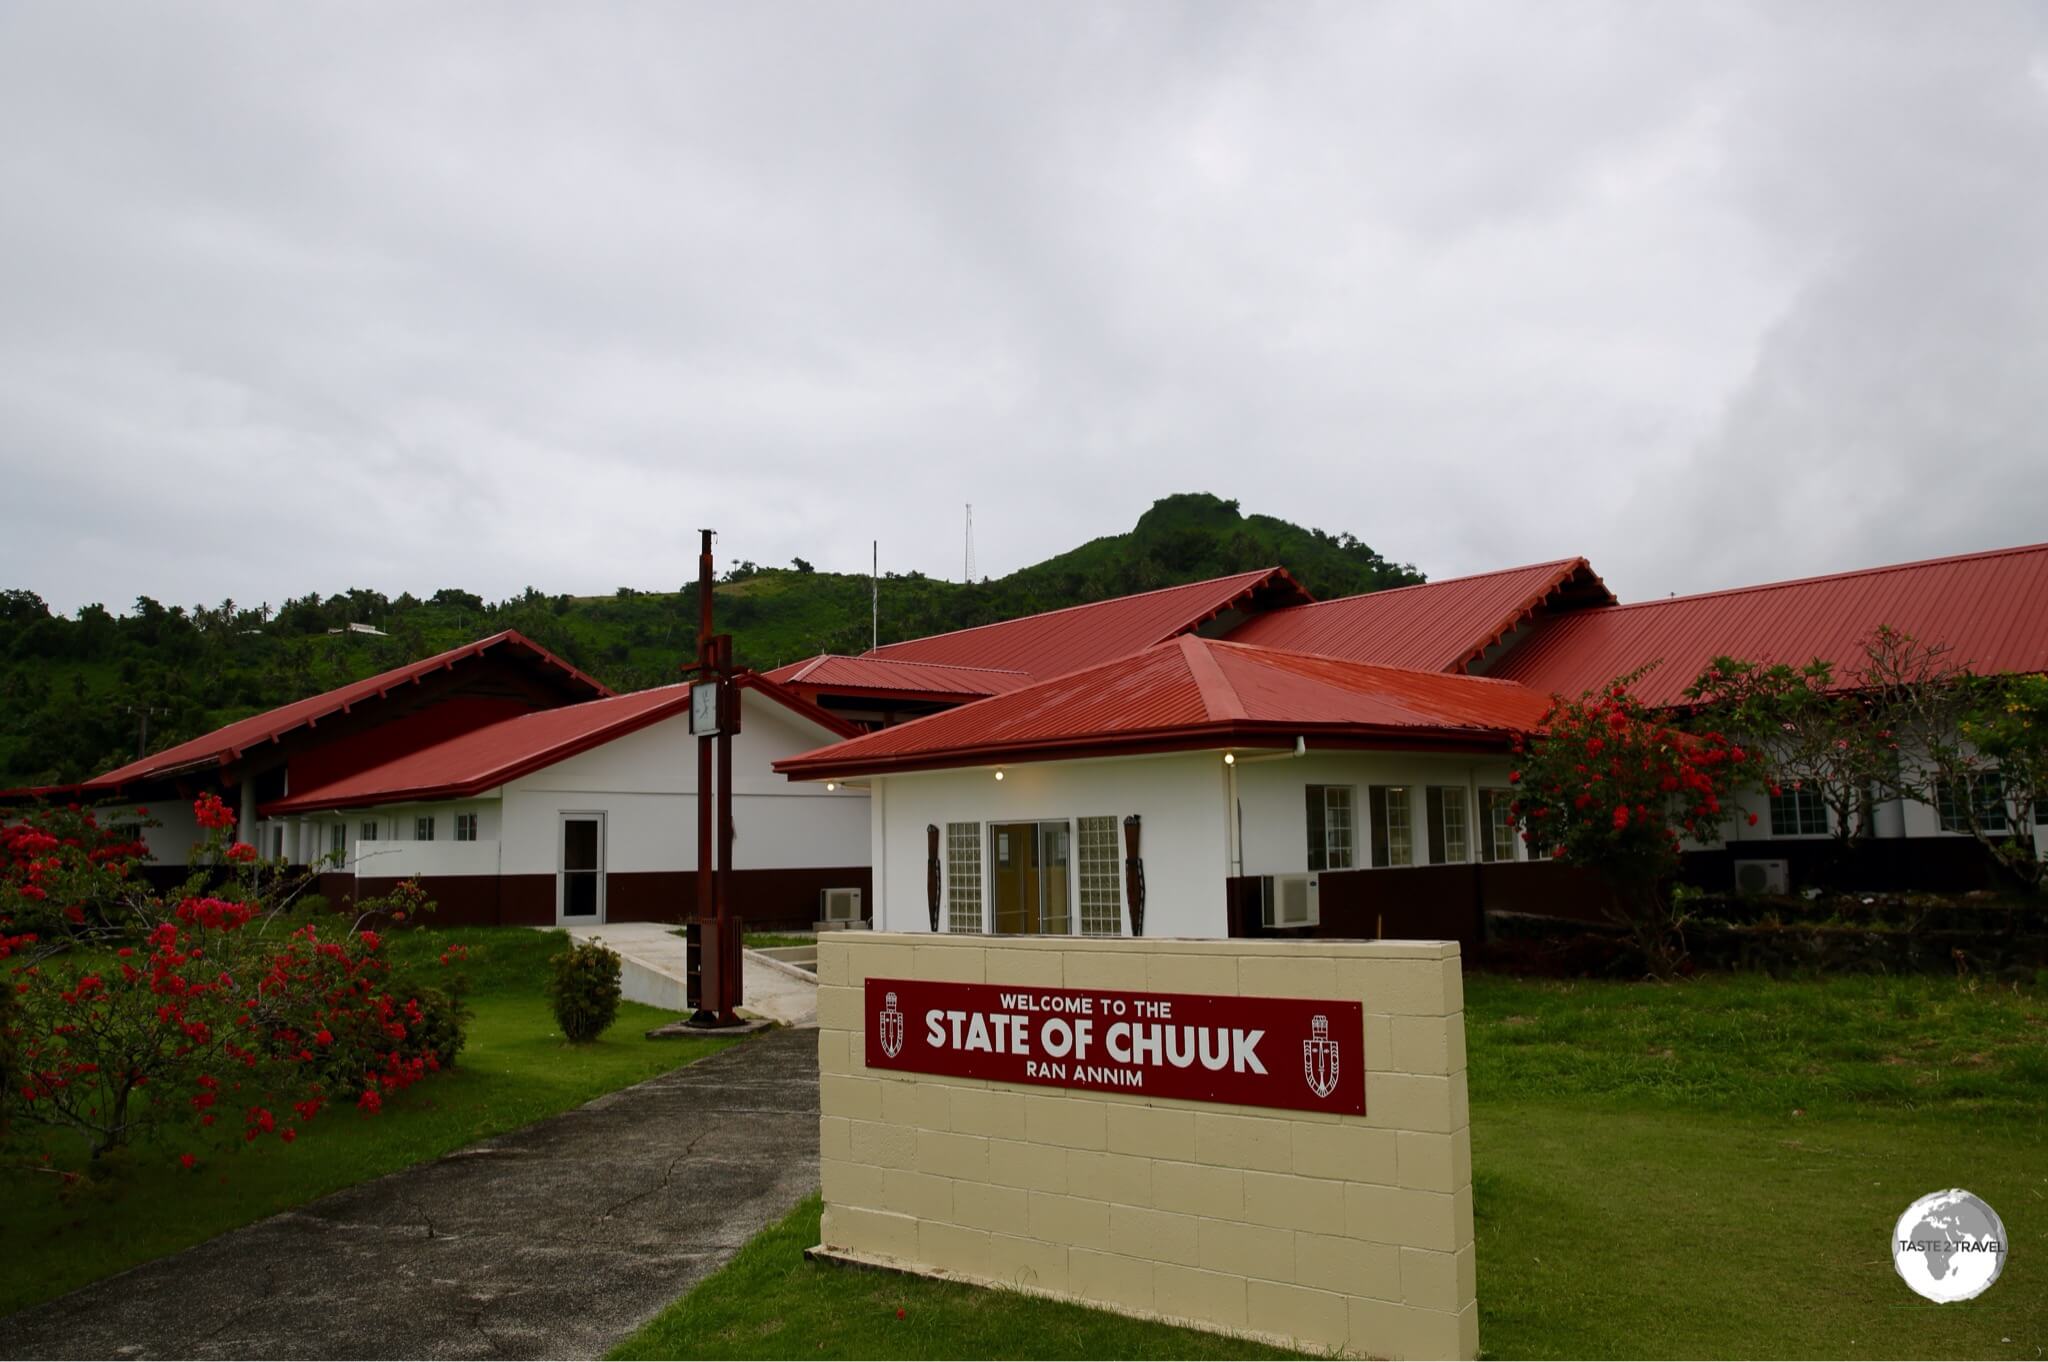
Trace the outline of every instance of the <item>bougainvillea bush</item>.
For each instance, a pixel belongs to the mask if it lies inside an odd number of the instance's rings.
[[[133,829],[148,817],[141,809],[118,832],[79,807],[35,811],[0,831],[0,970],[9,998],[1,1017],[7,1066],[0,1115],[12,1129],[51,1127],[79,1165],[99,1161],[153,1129],[167,1138],[172,1155],[191,1168],[223,1142],[274,1139],[290,1144],[304,1125],[336,1106],[375,1115],[387,1098],[450,1063],[461,1042],[462,1013],[452,979],[437,988],[395,976],[368,921],[407,922],[431,907],[415,889],[372,905],[354,923],[292,911],[311,878],[261,861],[249,845],[231,840],[235,817],[216,796],[204,796],[194,806],[205,841],[193,853],[191,878],[170,893],[155,893],[138,870],[145,849]]]
[[[1683,954],[1670,888],[1686,841],[1705,846],[1718,839],[1726,800],[1742,776],[1750,754],[1718,732],[1686,733],[1671,726],[1632,695],[1628,677],[1576,700],[1555,699],[1536,733],[1516,742],[1519,769],[1510,774],[1517,795],[1509,807],[1526,843],[1555,859],[1594,871],[1608,891],[1607,914],[1630,931],[1651,972],[1662,978],[1676,973]]]

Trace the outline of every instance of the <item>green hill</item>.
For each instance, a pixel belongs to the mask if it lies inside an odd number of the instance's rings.
[[[671,682],[694,648],[695,590],[650,592],[624,587],[604,598],[549,595],[532,588],[496,605],[452,587],[425,598],[362,591],[290,599],[273,614],[224,601],[219,607],[168,607],[144,595],[125,616],[92,604],[71,617],[54,616],[34,592],[0,591],[0,788],[73,781],[133,758],[145,710],[151,751],[200,734],[221,724],[504,629],[516,629],[620,690]],[[890,572],[880,581],[880,639],[886,643],[1274,564],[1284,566],[1320,599],[1422,581],[1410,566],[1390,562],[1346,533],[1333,535],[1266,516],[1242,516],[1236,502],[1197,492],[1160,499],[1126,534],[1104,537],[1003,577],[965,584]],[[859,653],[871,638],[869,577],[741,562],[721,578],[714,594],[719,628],[733,635],[738,660],[763,669],[822,652]],[[352,623],[372,624],[387,636],[334,633]]]

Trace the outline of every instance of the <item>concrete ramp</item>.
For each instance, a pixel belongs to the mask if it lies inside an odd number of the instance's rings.
[[[578,939],[597,940],[620,956],[622,993],[627,1000],[674,1011],[687,1011],[687,944],[674,925],[659,923],[620,923],[575,926],[563,929]],[[743,957],[743,1014],[764,1018],[788,1026],[815,1026],[817,1016],[816,977],[755,950],[746,950]]]

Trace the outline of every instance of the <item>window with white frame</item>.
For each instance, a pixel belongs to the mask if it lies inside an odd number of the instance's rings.
[[[420,815],[415,818],[415,840],[421,842],[430,842],[435,840],[435,819],[433,815]]]
[[[949,822],[947,826],[946,927],[950,932],[979,932],[983,930],[984,918],[980,844],[981,828],[978,822]]]
[[[1312,871],[1353,869],[1356,865],[1355,844],[1354,790],[1348,786],[1308,785],[1306,791],[1308,869]]]
[[[1461,863],[1470,860],[1468,825],[1468,793],[1464,786],[1429,786],[1426,795],[1427,815],[1430,838],[1430,864]]]
[[[1514,791],[1504,788],[1482,788],[1479,792],[1481,830],[1480,851],[1482,860],[1492,862],[1517,860],[1514,821],[1509,810],[1514,798]]]
[[[1080,929],[1083,935],[1114,936],[1122,934],[1121,882],[1118,851],[1118,819],[1114,815],[1078,818],[1076,839],[1078,858]]]
[[[1824,835],[1829,831],[1828,812],[1819,790],[1801,785],[1780,785],[1778,792],[1770,795],[1769,808],[1772,835],[1778,837]]]
[[[336,822],[329,828],[329,854],[338,863],[344,859],[346,848],[346,828],[344,823]]]
[[[359,826],[359,841],[374,841],[378,839],[378,830],[379,826],[377,820],[363,820]]]
[[[1372,864],[1376,867],[1408,866],[1414,864],[1411,792],[1407,786],[1371,786],[1369,790],[1369,815],[1371,822]]]
[[[2008,813],[2001,774],[1995,770],[1966,775],[1961,785],[1939,780],[1936,785],[1936,806],[1942,831],[1972,832],[1968,815],[1970,803],[1974,803],[1978,826],[1986,832],[1999,832],[2008,830]]]
[[[454,818],[454,840],[460,842],[472,842],[477,841],[478,816],[475,812],[456,814]]]

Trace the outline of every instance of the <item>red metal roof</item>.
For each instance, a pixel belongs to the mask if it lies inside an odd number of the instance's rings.
[[[1543,694],[1496,680],[1372,665],[1182,635],[1125,657],[775,763],[775,769],[798,779],[1013,761],[1231,745],[1284,746],[1303,736],[1318,746],[1441,747],[1496,749],[1540,721],[1548,705]]]
[[[572,694],[601,697],[613,694],[607,687],[516,632],[508,630],[345,686],[232,723],[207,734],[107,772],[84,783],[83,790],[102,793],[124,785],[232,761],[251,749],[385,695],[401,686],[417,683],[433,673],[499,648],[530,657]]]
[[[470,797],[688,710],[691,686],[683,683],[521,715],[398,756],[388,761],[262,805],[263,815],[319,811],[410,801]],[[830,732],[848,736],[860,730],[757,676],[742,675],[737,683],[789,708]]]
[[[1297,606],[1251,617],[1228,634],[1232,641],[1384,665],[1436,671],[1463,670],[1538,609],[1568,598],[1573,605],[1606,605],[1614,599],[1583,557],[1568,559]]]
[[[1489,669],[1489,675],[1517,681],[1542,692],[1575,696],[1646,664],[1657,663],[1636,688],[1645,701],[1661,705],[1680,703],[1683,692],[1715,656],[1799,666],[1818,656],[1834,664],[1838,678],[1847,679],[1863,662],[1863,642],[1881,625],[1907,631],[1926,643],[1949,644],[1953,661],[1983,672],[2048,671],[2048,543],[1562,615],[1547,620]]]
[[[821,655],[766,672],[768,679],[804,694],[900,696],[939,699],[968,699],[1008,692],[1032,683],[1033,677],[1022,671],[904,661],[878,656]]]
[[[953,667],[1020,671],[1034,678],[1048,678],[1128,654],[1196,628],[1256,596],[1270,603],[1291,604],[1312,598],[1283,568],[1268,568],[1063,609],[880,647],[864,657],[895,662],[935,663]]]

